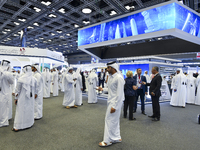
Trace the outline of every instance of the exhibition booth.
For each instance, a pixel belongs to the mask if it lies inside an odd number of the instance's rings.
[[[0,60],[4,60],[5,59],[10,61],[11,62],[11,66],[16,70],[21,70],[21,68],[25,65],[30,64],[34,64],[36,63],[40,65],[41,66],[41,70],[42,72],[42,68],[46,67],[51,68],[54,66],[64,66],[62,65],[68,66],[68,63],[64,61],[64,57],[61,53],[44,49],[32,48],[16,47],[4,46],[0,46]]]

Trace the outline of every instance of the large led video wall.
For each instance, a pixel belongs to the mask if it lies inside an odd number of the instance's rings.
[[[147,33],[176,28],[193,35],[196,36],[200,37],[200,30],[199,26],[200,22],[200,17],[185,8],[181,6],[176,3],[172,3],[166,5],[148,10],[119,19],[104,23],[78,31],[78,46],[80,46],[95,43],[106,41],[133,36],[139,35]]]
[[[133,73],[134,74],[135,74],[137,69],[140,68],[142,69],[142,75],[143,75],[145,71],[149,71],[149,64],[122,64],[124,65],[120,65],[120,71],[122,71],[122,73],[124,76],[125,79],[126,77],[127,70],[128,71],[132,71]]]

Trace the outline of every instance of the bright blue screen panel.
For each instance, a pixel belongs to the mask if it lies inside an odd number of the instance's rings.
[[[145,11],[135,14],[122,18],[108,22],[95,26],[81,30],[78,31],[78,46],[84,45],[101,42],[111,40],[138,35],[152,32],[176,28],[196,36],[199,36],[199,23],[200,17],[179,5],[175,3],[171,3],[171,4],[166,5]]]
[[[200,17],[183,7],[177,4],[175,6],[176,15],[175,20],[175,24],[176,28],[177,28],[183,31],[198,37],[200,37]]]
[[[149,71],[149,64],[123,64],[125,65],[120,65],[120,71],[121,69],[123,76],[124,74],[124,78],[126,78],[126,75],[127,71],[132,71],[133,73],[133,75],[136,71],[136,69],[141,68],[142,69],[142,73],[143,75],[145,71]]]

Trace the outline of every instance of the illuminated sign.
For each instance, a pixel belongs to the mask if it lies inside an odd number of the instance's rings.
[[[101,42],[112,40],[129,37],[131,36],[135,36],[148,33],[164,30],[176,28],[195,36],[200,37],[200,30],[199,26],[200,22],[200,17],[192,12],[176,3],[172,3],[166,5],[151,9],[135,14],[122,18],[108,22],[103,23],[98,25],[83,29],[78,31],[78,46],[86,45]]]

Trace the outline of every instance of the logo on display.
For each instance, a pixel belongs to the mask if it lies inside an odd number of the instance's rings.
[[[20,48],[20,53],[21,55],[25,55],[26,50],[24,49],[26,48]]]
[[[200,58],[200,53],[197,53],[197,58]]]

